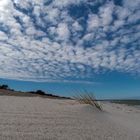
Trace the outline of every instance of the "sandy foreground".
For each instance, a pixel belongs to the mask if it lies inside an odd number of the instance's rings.
[[[140,108],[131,107],[124,105],[115,104],[111,103],[102,103],[104,111],[102,112],[90,106],[81,104],[71,100],[67,100],[49,99],[37,97],[20,97],[4,96],[0,96],[0,140],[140,140]]]

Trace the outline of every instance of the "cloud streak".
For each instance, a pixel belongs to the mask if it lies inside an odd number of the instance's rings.
[[[6,1],[2,1],[0,5],[0,78],[6,78],[45,81],[72,81],[93,80],[96,73],[103,73],[107,71],[116,71],[138,75],[140,75],[140,24],[140,4],[139,0],[135,0],[132,4],[130,0],[123,0],[120,4],[114,1],[100,0],[102,1],[74,0],[46,0],[48,1],[40,0],[8,0]]]

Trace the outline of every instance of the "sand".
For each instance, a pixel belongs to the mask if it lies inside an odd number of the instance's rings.
[[[36,97],[20,97],[4,96],[0,96],[0,140],[140,140],[140,108],[130,107],[126,105],[122,105],[110,103],[103,103],[103,112],[99,111],[95,108],[88,105],[80,104],[74,101],[70,100],[65,100],[51,99]]]

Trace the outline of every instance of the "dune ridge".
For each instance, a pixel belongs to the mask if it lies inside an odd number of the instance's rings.
[[[106,103],[102,102],[103,110],[102,112],[97,109],[88,105],[80,104],[73,100],[66,100],[42,98],[38,97],[34,98],[30,97],[22,97],[4,96],[0,96],[0,139],[5,140],[27,140],[31,139],[38,140],[78,140],[76,139],[85,140],[133,140],[140,140],[140,110],[136,108],[123,105],[106,102]]]

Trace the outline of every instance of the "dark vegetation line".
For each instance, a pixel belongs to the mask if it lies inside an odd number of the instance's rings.
[[[24,92],[20,91],[16,91],[13,89],[9,88],[9,86],[7,85],[0,85],[0,95],[16,96],[38,96],[51,98],[64,99],[72,99],[69,97],[59,96],[54,94],[43,92],[45,91],[40,90],[32,91]]]

